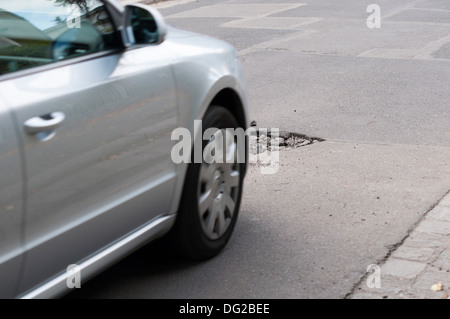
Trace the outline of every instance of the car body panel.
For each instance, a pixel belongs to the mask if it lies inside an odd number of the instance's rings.
[[[80,278],[83,282],[89,279],[105,269],[148,242],[159,237],[167,232],[174,224],[176,215],[170,215],[161,217],[144,225],[140,228],[107,247],[96,254],[89,257],[77,264],[75,269],[79,271]],[[22,299],[35,299],[52,298],[63,295],[68,292],[67,282],[73,282],[72,273],[70,272],[62,272],[36,288],[18,296]]]
[[[21,269],[23,257],[22,232],[23,206],[23,189],[22,160],[20,152],[20,145],[17,136],[12,115],[2,99],[0,97],[0,206],[0,276],[1,280],[0,291],[0,297],[9,298],[13,296],[16,290],[17,284]]]
[[[67,115],[64,124],[55,131],[55,136],[50,141],[41,141],[35,136],[20,132],[26,160],[27,186],[27,206],[25,234],[27,257],[21,291],[28,289],[40,282],[38,278],[46,278],[96,251],[115,239],[120,237],[168,210],[175,181],[175,166],[170,160],[171,145],[167,141],[167,137],[177,125],[175,90],[171,69],[161,53],[162,46],[155,46],[100,58],[0,83],[0,94],[7,97],[7,103],[14,111],[20,124],[31,118],[59,111]],[[143,56],[155,56],[150,62]],[[139,200],[139,196],[146,196],[147,200]],[[70,246],[70,251],[64,248]],[[152,203],[150,208],[147,201]]]
[[[21,235],[15,239],[18,252],[25,251],[23,269],[16,296],[51,297],[63,292],[66,267],[71,264],[86,265],[86,279],[125,255],[138,246],[169,231],[179,205],[188,164],[175,165],[170,159],[170,153],[175,141],[171,141],[171,132],[177,127],[184,127],[194,132],[193,120],[200,120],[217,94],[226,89],[235,92],[241,101],[244,115],[243,128],[249,127],[245,93],[246,89],[236,51],[232,46],[222,41],[168,27],[166,40],[161,45],[140,45],[50,64],[0,77],[0,92],[5,112],[15,119],[17,135],[12,135],[15,139],[16,159],[10,173],[25,175],[15,179],[18,211],[15,232]],[[47,115],[60,111],[66,116],[63,125],[46,135],[29,135],[23,124],[30,119]],[[119,29],[123,29],[121,17],[123,10],[115,1],[106,1],[107,6],[114,9],[113,17]],[[7,147],[1,144],[1,154],[9,152]],[[0,197],[0,208],[7,201]],[[5,185],[1,184],[0,196]]]

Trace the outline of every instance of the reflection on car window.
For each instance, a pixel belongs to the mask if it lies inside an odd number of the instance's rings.
[[[0,0],[0,74],[9,73],[58,61],[115,48],[119,46],[120,39],[104,6],[100,0]]]
[[[141,44],[156,43],[158,39],[158,33],[156,21],[155,21],[153,16],[149,12],[138,7],[134,7],[132,11],[131,19],[131,23],[133,30],[136,43]]]

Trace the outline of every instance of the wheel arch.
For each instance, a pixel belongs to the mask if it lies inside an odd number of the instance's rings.
[[[247,122],[247,117],[244,110],[244,104],[241,98],[237,92],[231,88],[225,88],[218,92],[217,94],[211,102],[207,109],[213,105],[219,105],[224,107],[230,110],[236,117],[239,123],[242,128],[246,129],[248,125]]]

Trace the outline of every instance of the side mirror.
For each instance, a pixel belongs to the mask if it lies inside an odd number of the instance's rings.
[[[159,11],[149,6],[138,4],[134,4],[125,6],[124,19],[125,17],[124,27],[126,42],[127,46],[132,45],[159,44],[164,41],[167,33],[167,26],[163,17],[159,12]]]

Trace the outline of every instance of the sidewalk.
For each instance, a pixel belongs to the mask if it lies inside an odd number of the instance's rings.
[[[450,299],[450,193],[423,218],[400,246],[396,248],[393,252],[381,266],[381,273],[380,288],[368,288],[373,281],[373,272],[369,273],[349,297],[351,299]]]

